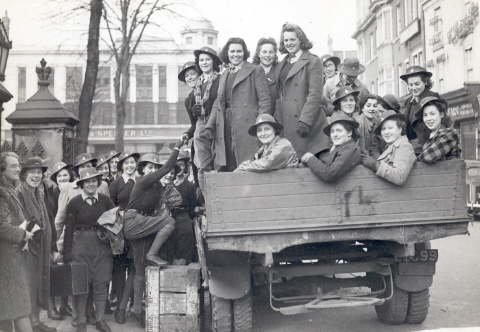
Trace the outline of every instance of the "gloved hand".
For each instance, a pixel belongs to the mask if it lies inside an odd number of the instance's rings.
[[[299,121],[297,132],[301,137],[305,137],[309,136],[311,128],[311,127],[303,122]]]
[[[361,164],[370,169],[374,171],[377,171],[378,169],[379,161],[378,161],[374,158],[368,155],[364,154],[362,154],[361,157]],[[378,165],[377,164],[378,162]]]
[[[32,239],[33,241],[38,243],[42,241],[44,234],[45,233],[41,230],[37,230],[34,234],[33,232],[33,237]]]
[[[195,104],[192,109],[192,112],[194,116],[200,117],[201,115],[202,108],[202,104]]]
[[[205,128],[204,133],[205,138],[209,140],[213,140],[214,138],[214,134],[212,129],[210,128]]]
[[[314,157],[313,153],[307,152],[302,156],[301,161],[301,163],[306,166],[307,164],[307,162],[309,158]]]
[[[63,256],[63,260],[64,264],[68,264],[74,261],[75,260],[72,252],[70,251],[66,251],[68,252],[64,252]]]
[[[175,145],[175,148],[179,148],[179,149],[184,145],[184,141],[181,139],[177,141]]]

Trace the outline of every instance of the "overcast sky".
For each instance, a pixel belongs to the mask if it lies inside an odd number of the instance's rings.
[[[218,40],[219,48],[223,45],[229,37],[237,36],[245,39],[250,50],[254,51],[257,40],[261,37],[274,37],[278,43],[281,26],[287,21],[300,25],[314,44],[313,52],[320,56],[328,51],[327,39],[329,32],[333,40],[333,50],[356,50],[356,42],[351,38],[356,26],[356,17],[355,0],[236,0],[189,0],[196,6],[196,10],[182,9],[186,16],[193,17],[201,15],[212,21],[215,29],[219,31]],[[88,16],[84,15],[70,20],[65,24],[59,24],[55,21],[47,19],[48,14],[59,9],[69,11],[67,5],[52,5],[51,0],[0,0],[0,13],[2,17],[6,9],[11,22],[10,27],[10,35],[14,47],[29,46],[44,47],[48,45],[52,48],[61,43],[78,44],[78,47],[87,47],[81,36],[85,34],[88,23]],[[176,22],[167,25],[170,34],[177,39],[182,23]],[[69,0],[72,5],[76,0]]]

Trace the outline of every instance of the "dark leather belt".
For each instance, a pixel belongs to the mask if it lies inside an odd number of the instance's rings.
[[[73,230],[78,231],[88,231],[92,230],[95,231],[99,229],[100,228],[96,226],[93,226],[89,227],[77,227]]]

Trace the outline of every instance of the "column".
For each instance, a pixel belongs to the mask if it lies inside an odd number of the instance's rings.
[[[26,99],[29,99],[33,94],[37,92],[38,88],[38,78],[36,72],[36,67],[34,66],[27,66],[26,69]]]
[[[176,104],[178,100],[178,67],[176,64],[172,65],[170,63],[167,67],[167,81],[167,93],[166,100],[168,104],[168,124],[176,124]]]
[[[60,66],[55,68],[55,96],[61,103],[65,103],[66,101],[66,67],[64,66]]]

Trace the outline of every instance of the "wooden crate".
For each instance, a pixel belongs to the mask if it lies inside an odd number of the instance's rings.
[[[146,332],[157,332],[161,331],[170,332],[196,332],[200,331],[200,300],[199,296],[200,282],[200,266],[196,262],[186,266],[147,267],[146,272],[146,290],[147,294],[146,311]]]

